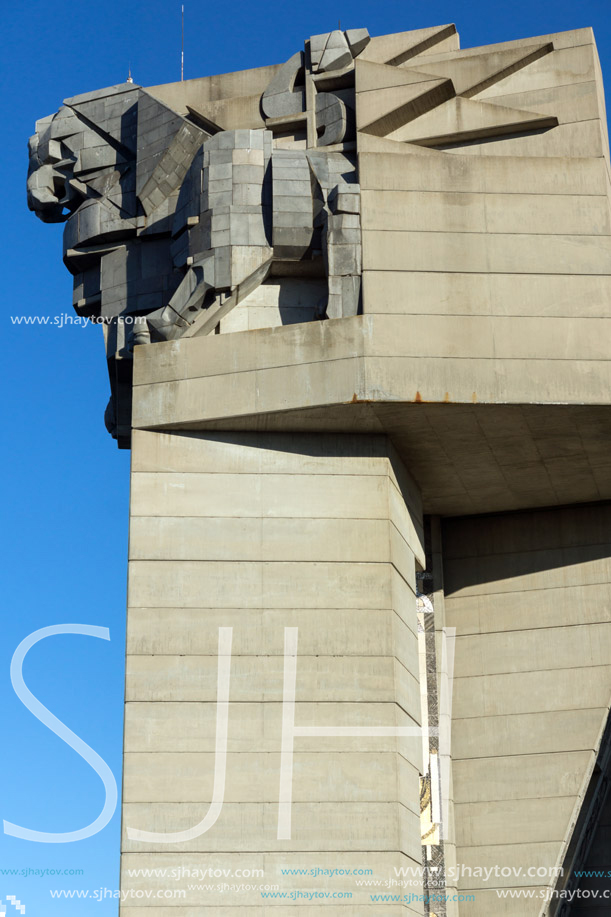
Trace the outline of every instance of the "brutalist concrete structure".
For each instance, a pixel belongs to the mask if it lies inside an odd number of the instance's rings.
[[[611,251],[610,160],[600,68],[591,29],[461,50],[454,25],[376,37],[362,29],[312,36],[283,64],[149,88],[127,83],[67,100],[57,114],[39,122],[31,144],[30,205],[45,221],[65,221],[65,262],[75,277],[75,309],[103,323],[112,391],[106,425],[132,456],[123,826],[123,917],[378,915],[578,915],[607,913],[598,898],[565,894],[607,889],[576,880],[574,870],[604,868],[611,852],[607,798],[611,685]],[[225,890],[191,881],[136,875],[136,870],[224,870]],[[251,870],[264,871],[249,890],[236,889]],[[161,897],[174,886],[186,890],[183,898]]]

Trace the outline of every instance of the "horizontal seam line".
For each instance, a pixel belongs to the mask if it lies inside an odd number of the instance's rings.
[[[552,239],[571,239],[577,236],[580,238],[584,236],[590,239],[607,239],[610,233],[554,233],[500,232],[495,233],[486,229],[479,231],[463,231],[443,229],[437,230],[397,229],[389,229],[384,231],[407,235],[424,233],[428,234],[432,233],[447,236],[452,236],[464,234],[470,235],[474,234],[484,236],[515,236],[522,237],[539,236],[543,235],[548,236]],[[382,230],[376,228],[370,229],[363,227],[363,233],[367,232],[376,233]]]
[[[508,672],[490,672],[486,675],[454,675],[454,681],[465,681],[470,678],[503,678],[509,675],[539,675],[543,672],[557,672],[586,670],[611,668],[611,660],[607,663],[601,662],[595,665],[589,664],[572,666],[555,669],[526,669],[526,671]],[[515,714],[490,714],[490,716],[512,716]],[[542,713],[552,713],[555,711],[546,709],[539,712]],[[584,708],[589,709],[598,710],[598,707]],[[463,717],[463,719],[471,719],[471,717]],[[480,714],[484,716],[487,714]]]
[[[134,387],[190,381],[194,379],[206,379],[222,377],[229,375],[235,376],[247,373],[257,373],[269,369],[286,369],[306,365],[339,363],[348,360],[361,359],[364,353],[360,352],[346,356],[328,359],[307,360],[300,362],[281,364],[275,364],[272,366],[256,366],[245,369],[232,369],[227,367],[224,371],[201,376],[192,376],[175,379],[163,379],[146,382],[134,382]],[[385,435],[382,431],[371,435]],[[256,406],[251,409],[254,411],[258,410]]]
[[[450,193],[455,194],[504,195],[508,196],[517,195],[522,196],[526,195],[536,197],[542,196],[559,197],[577,197],[608,198],[607,192],[584,194],[580,192],[560,192],[544,191],[540,192],[528,191],[510,191],[478,190],[459,190],[443,188],[432,188],[410,187],[392,188],[388,187],[380,188],[369,188],[361,186],[361,193],[369,192],[373,194],[381,192],[396,193],[406,192],[411,193],[434,194],[445,194]],[[539,157],[543,160],[556,157]],[[592,160],[594,157],[580,157]],[[604,157],[595,157],[596,160]]]
[[[555,239],[570,239],[575,237],[593,239],[609,239],[611,235],[611,230],[604,233],[573,232],[569,233],[552,233],[548,231],[532,232],[518,232],[496,231],[488,229],[478,230],[461,229],[461,230],[440,229],[404,228],[398,229],[375,226],[368,227],[364,225],[363,232],[380,233],[384,232],[410,234],[441,234],[454,236],[463,235],[497,236],[513,236],[523,238],[539,237],[544,236]]]
[[[580,628],[596,626],[603,626],[611,624],[611,619],[607,620],[544,625],[537,627],[510,628],[504,629],[485,631],[476,631],[466,632],[462,631],[457,634],[457,639],[476,637],[482,637],[494,635],[502,635],[508,637],[513,634],[520,634],[535,633],[540,631],[565,629],[577,627]]]
[[[465,719],[470,720],[477,719],[477,720],[502,717],[517,717],[521,719],[528,717],[552,716],[556,714],[560,714],[569,712],[582,713],[585,711],[598,711],[602,712],[608,710],[608,705],[604,706],[586,706],[578,708],[564,708],[557,710],[533,712],[526,712],[510,714],[482,714],[477,717],[456,718],[455,722]],[[487,757],[496,757],[496,755],[486,756]]]
[[[492,592],[473,593],[461,598],[469,598],[488,597],[494,595],[523,595],[528,593],[548,591],[552,589],[567,588],[557,585],[555,586],[549,586],[534,588],[528,588],[524,587],[511,590]],[[608,585],[609,579],[603,579],[587,585]],[[452,595],[445,594],[446,601],[451,601]],[[576,583],[574,587],[579,587],[581,584]]]
[[[482,318],[494,320],[499,319],[530,319],[534,321],[549,320],[566,321],[585,320],[608,321],[611,317],[611,311],[605,315],[541,315],[518,313],[513,313],[509,315],[503,315],[498,313],[456,312],[439,312],[431,311],[426,313],[412,312],[387,312],[377,309],[362,314],[371,315],[397,316],[413,318],[436,316],[443,318],[454,318],[461,319]]]

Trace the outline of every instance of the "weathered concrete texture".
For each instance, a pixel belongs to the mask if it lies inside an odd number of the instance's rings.
[[[341,864],[366,859],[382,875],[392,863],[419,864],[421,740],[417,737],[295,739],[292,840],[276,840],[284,668],[284,627],[298,628],[296,723],[326,726],[420,724],[415,582],[415,564],[424,562],[421,505],[418,491],[385,437],[172,434],[140,431],[134,436],[131,513],[124,793],[124,888],[143,888],[151,879],[129,877],[125,869],[205,861],[224,852],[248,864],[265,860],[266,878],[292,891],[295,877],[281,877],[279,868],[309,861],[324,848]],[[178,831],[200,820],[210,803],[214,776],[218,627],[233,627],[227,776],[223,809],[213,831],[175,845],[143,842],[126,836],[130,827],[153,831]],[[179,904],[217,913],[219,897],[201,888]],[[353,897],[342,913],[354,913],[354,903],[370,904],[369,894],[350,885]],[[223,906],[259,904],[260,894],[223,899]],[[311,876],[303,887],[319,887]],[[405,913],[422,913],[416,903]]]
[[[462,864],[515,866],[522,874],[505,877],[492,875],[489,880],[464,876],[459,883],[460,890],[478,889],[474,903],[461,904],[461,917],[478,917],[491,911],[498,887],[555,887],[555,877],[535,879],[528,869],[562,865],[591,777],[608,714],[611,697],[611,669],[608,664],[611,635],[611,509],[605,504],[589,506],[448,521],[444,525],[444,575],[446,624],[457,629],[452,737],[454,798],[457,830],[457,858]],[[540,900],[517,900],[507,914],[540,914]]]
[[[29,202],[45,222],[66,221],[65,257],[75,276],[74,303],[79,314],[114,318],[106,337],[112,382],[125,396],[114,423],[123,446],[133,431],[127,650],[122,888],[167,888],[167,878],[132,876],[137,868],[264,869],[264,881],[294,892],[298,882],[281,869],[370,868],[373,883],[421,861],[422,828],[429,838],[424,862],[438,861],[447,892],[475,897],[435,909],[419,900],[383,904],[384,913],[452,917],[542,917],[542,898],[499,898],[497,891],[576,887],[570,876],[557,884],[552,869],[605,868],[610,812],[603,802],[610,768],[611,632],[611,335],[611,172],[601,71],[591,29],[461,50],[453,24],[370,38],[363,28],[311,36],[284,64],[142,90],[127,84],[68,100],[54,117],[40,119],[30,145]],[[219,894],[193,882],[186,898],[155,906],[154,917],[301,915],[379,915],[368,887],[310,874],[298,877],[302,892],[351,891],[350,900],[263,902],[257,890]],[[298,629],[296,722],[308,727],[388,727],[387,736],[299,736],[295,739],[291,839],[277,839],[285,669],[284,628]],[[222,810],[212,829],[174,844],[132,833],[186,831],[206,815],[214,795],[218,633],[233,628],[226,780]],[[391,734],[394,729],[443,720],[439,687],[452,667],[441,651],[443,627],[456,628],[450,798],[433,818],[433,761],[451,757],[432,736]],[[146,313],[154,344],[141,324],[130,340],[126,319]],[[139,917],[148,902],[124,901],[121,917]],[[432,890],[426,883],[383,891]],[[603,913],[579,904],[570,913]],[[431,838],[442,823],[450,836]]]
[[[301,323],[314,320],[326,303],[327,293],[327,281],[323,278],[272,277],[259,286],[221,321],[219,328],[221,334]]]
[[[611,383],[605,322],[607,278],[586,285],[595,297],[583,307],[600,315],[584,321],[567,316],[571,292],[579,287],[569,281],[557,317],[372,314],[341,320],[194,339],[137,351],[135,361],[134,424],[143,427],[206,428],[292,430],[389,432],[421,488],[426,512],[450,515],[590,501],[611,498],[611,472],[607,441],[611,428],[611,417],[605,404]],[[478,277],[480,294],[487,296],[487,282]],[[498,290],[500,278],[491,284]]]

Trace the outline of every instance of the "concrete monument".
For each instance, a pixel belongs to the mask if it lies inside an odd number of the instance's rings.
[[[42,220],[64,223],[64,261],[73,275],[76,312],[103,324],[111,390],[106,423],[121,447],[132,449],[123,824],[122,917],[406,915],[535,917],[602,913],[574,872],[610,865],[609,712],[611,697],[611,253],[610,160],[600,65],[590,28],[462,50],[454,25],[372,37],[362,28],[313,36],[281,64],[147,88],[127,83],[68,99],[56,114],[38,122],[30,144],[29,205]]]

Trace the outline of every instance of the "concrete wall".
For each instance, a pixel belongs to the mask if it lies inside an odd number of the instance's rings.
[[[362,218],[364,314],[336,321],[265,327],[283,322],[281,291],[262,286],[228,326],[235,334],[188,338],[137,349],[135,356],[124,804],[124,825],[158,831],[189,827],[205,815],[212,795],[218,626],[234,626],[227,779],[224,808],[211,832],[175,846],[124,839],[122,888],[166,887],[168,882],[128,876],[138,866],[209,865],[266,868],[265,881],[282,883],[278,868],[368,866],[382,879],[394,865],[417,864],[420,854],[418,787],[421,742],[417,739],[296,739],[292,841],[276,839],[284,626],[299,626],[297,721],[313,725],[418,723],[419,711],[414,564],[422,561],[421,493],[426,512],[447,517],[432,552],[444,575],[435,584],[435,623],[457,629],[452,746],[455,838],[446,846],[447,864],[493,871],[489,878],[463,874],[456,887],[476,900],[460,902],[459,917],[541,917],[543,898],[500,899],[496,891],[521,888],[538,895],[557,884],[549,871],[562,865],[593,772],[611,696],[611,509],[600,501],[611,496],[609,393],[611,389],[611,228],[609,152],[600,69],[591,29],[460,51],[453,26],[374,38],[356,65],[357,146]],[[155,89],[166,102],[180,98],[224,127],[261,125],[257,96],[271,72],[253,71]],[[154,917],[194,917],[206,911],[262,916],[272,909],[259,901],[191,890],[188,900],[157,908]],[[451,77],[459,97],[407,111],[431,73],[436,86]],[[381,909],[353,885],[350,902],[324,901],[327,914],[377,915]],[[303,890],[346,890],[329,879],[303,877]],[[320,913],[320,902],[299,904],[301,917]],[[410,906],[383,904],[384,914],[410,913]],[[293,905],[273,905],[276,917],[294,916]],[[141,906],[126,904],[121,917],[137,917]],[[469,94],[469,80],[483,74],[480,91]]]
[[[419,779],[422,743],[419,737],[295,739],[292,840],[277,840],[280,747],[282,715],[284,627],[299,627],[296,720],[298,725],[416,726],[420,721],[415,583],[415,562],[423,560],[420,495],[385,437],[173,434],[135,431],[132,468],[123,822],[122,889],[168,888],[168,880],[130,877],[129,869],[219,865],[223,868],[265,868],[265,883],[280,883],[280,888],[354,892],[349,904],[329,900],[329,913],[371,914],[369,892],[355,888],[354,880],[282,879],[278,867],[367,867],[384,879],[392,865],[420,863]],[[188,828],[202,820],[211,801],[214,757],[218,627],[233,626],[227,777],[224,806],[217,822],[208,833],[176,845],[128,840],[126,828],[171,832]],[[178,917],[210,912],[260,914],[261,897],[191,891],[166,912]],[[142,912],[126,903],[122,917]],[[400,913],[422,913],[418,902]]]
[[[561,866],[592,773],[611,698],[611,506],[602,504],[541,511],[446,520],[443,528],[446,625],[457,629],[452,736],[453,776],[458,862],[473,867],[522,867],[520,877],[492,876],[489,880],[464,877],[459,883],[460,890],[477,889],[474,903],[460,904],[460,917],[480,917],[492,913],[524,917],[541,914],[542,900],[499,900],[494,888],[553,888],[556,879],[526,875],[529,868]]]
[[[530,401],[545,400],[548,389],[539,374],[540,360],[597,360],[595,339],[581,350],[582,335],[604,327],[611,307],[611,224],[608,138],[600,67],[591,29],[581,30],[474,49],[427,55],[425,60],[405,62],[415,80],[418,68],[432,75],[453,76],[458,91],[465,68],[487,59],[488,72],[493,73],[495,60],[551,41],[555,49],[463,101],[469,104],[482,103],[488,119],[495,107],[557,116],[558,126],[499,138],[493,126],[486,141],[459,141],[461,126],[457,118],[455,143],[430,149],[419,144],[423,120],[441,117],[446,106],[456,106],[456,98],[407,123],[411,134],[401,142],[358,134],[363,234],[363,305],[365,313],[410,318],[413,339],[423,344],[423,355],[433,356],[427,335],[436,328],[437,356],[469,358],[474,387],[477,383],[476,360],[507,358],[502,375],[510,379],[526,371],[531,381]],[[381,78],[377,73],[359,83],[357,63],[357,104],[378,91],[368,88]],[[449,375],[455,386],[461,371],[456,364]],[[438,399],[426,389],[419,389],[424,401]],[[485,393],[472,389],[478,400],[486,400]],[[455,389],[449,388],[450,400],[457,400]]]

